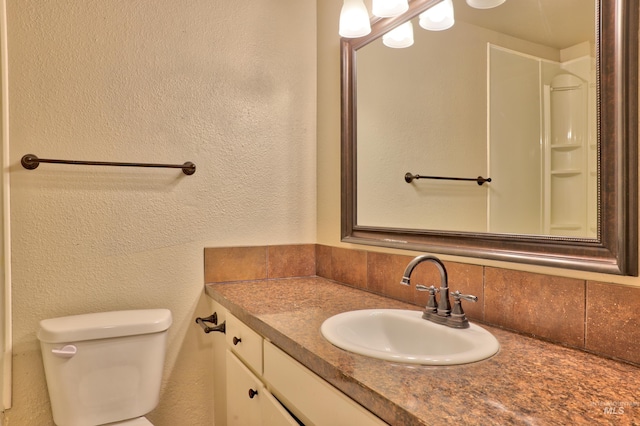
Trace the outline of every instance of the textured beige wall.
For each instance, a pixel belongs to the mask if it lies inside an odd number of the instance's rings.
[[[366,250],[415,255],[416,252],[396,250],[371,246],[363,246],[341,243],[340,238],[340,69],[340,38],[338,34],[338,23],[342,0],[324,0],[318,3],[318,106],[317,137],[318,151],[317,155],[318,197],[318,243],[332,246],[356,248],[366,248]],[[568,277],[640,286],[640,278],[581,272],[572,270],[506,262],[499,262],[476,258],[465,258],[442,255],[443,259],[466,263],[491,266]]]
[[[317,140],[318,148],[317,152],[318,196],[317,204],[318,208],[317,212],[318,218],[317,231],[318,243],[328,245],[339,246],[341,233],[340,216],[341,187],[340,182],[341,175],[340,162],[340,40],[338,33],[338,25],[340,12],[343,2],[339,0],[323,0],[318,2],[317,10],[318,56],[317,61],[318,99]]]
[[[39,319],[87,312],[135,308],[168,307],[174,314],[160,406],[149,417],[157,426],[212,424],[210,341],[194,323],[195,316],[210,314],[203,292],[203,247],[315,242],[316,234],[316,39],[315,0],[221,1],[202,0],[170,1],[8,0],[8,18],[13,270],[14,398],[6,423],[18,426],[52,424],[36,332]],[[42,164],[36,171],[26,171],[18,162],[26,152],[46,158],[174,163],[193,161],[198,169],[192,177],[175,170],[86,167]]]

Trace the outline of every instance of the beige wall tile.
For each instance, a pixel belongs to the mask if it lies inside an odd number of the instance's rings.
[[[586,307],[587,311],[586,330],[586,349],[599,353],[633,362],[640,363],[640,316],[637,311],[640,304],[640,288],[622,286],[589,281],[587,287]]]
[[[365,289],[367,284],[367,251],[355,250],[333,247],[332,250],[332,259],[331,263],[332,279],[346,284]]]
[[[490,323],[543,338],[577,347],[584,347],[584,312],[585,282],[582,280],[517,271],[485,267],[485,320]]]
[[[316,271],[316,249],[314,244],[304,244],[302,245],[280,245],[267,247],[267,278],[303,277],[315,275]]]
[[[414,286],[406,286],[400,284],[405,267],[412,258],[408,256],[371,252],[367,256],[367,289],[373,292],[410,303],[414,303],[416,290]]]
[[[316,247],[316,273],[317,275],[328,279],[332,279],[331,263],[332,253],[332,247],[318,244]]]
[[[263,279],[267,278],[267,246],[259,246],[255,247],[239,247],[205,248],[205,282],[220,282]]]

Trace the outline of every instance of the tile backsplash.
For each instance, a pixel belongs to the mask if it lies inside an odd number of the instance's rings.
[[[463,302],[465,311],[471,319],[594,353],[640,365],[640,316],[636,312],[640,302],[640,288],[613,284],[453,262],[444,262],[447,268],[450,290],[478,296],[478,303]],[[267,246],[206,248],[204,253],[205,282],[227,282],[247,280],[258,280],[316,275],[368,291],[410,303],[420,307],[426,305],[427,293],[416,291],[414,285],[408,287],[399,284],[404,269],[413,256],[390,254],[312,244]],[[431,263],[421,263],[412,273],[412,283],[439,286],[439,273]]]

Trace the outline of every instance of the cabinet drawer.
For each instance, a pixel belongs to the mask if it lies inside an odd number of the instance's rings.
[[[262,375],[263,370],[262,337],[247,326],[230,313],[227,313],[226,324],[226,341],[229,348],[234,352],[251,368],[259,375]]]
[[[278,348],[266,340],[264,346],[264,378],[270,386],[271,391],[287,405],[303,422],[321,426],[325,425],[330,426],[381,426],[386,424],[381,420]]]

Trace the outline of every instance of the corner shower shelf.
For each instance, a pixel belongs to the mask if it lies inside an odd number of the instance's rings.
[[[567,151],[578,149],[583,147],[582,146],[577,144],[553,144],[549,147],[554,150]]]
[[[566,169],[562,170],[553,170],[549,173],[554,176],[573,176],[582,174],[582,170],[576,169]]]
[[[578,76],[564,73],[554,76],[549,85],[545,85],[544,99],[545,109],[545,139],[547,144],[544,154],[545,187],[544,192],[544,227],[547,232],[554,235],[585,237],[590,234],[589,227],[592,227],[588,209],[590,205],[589,187],[594,179],[590,173],[595,169],[589,161],[596,158],[597,144],[592,144],[592,136],[589,132],[590,116],[588,112],[586,85]]]
[[[579,224],[576,224],[568,223],[566,224],[554,224],[550,226],[551,229],[556,230],[579,230],[583,227]]]

